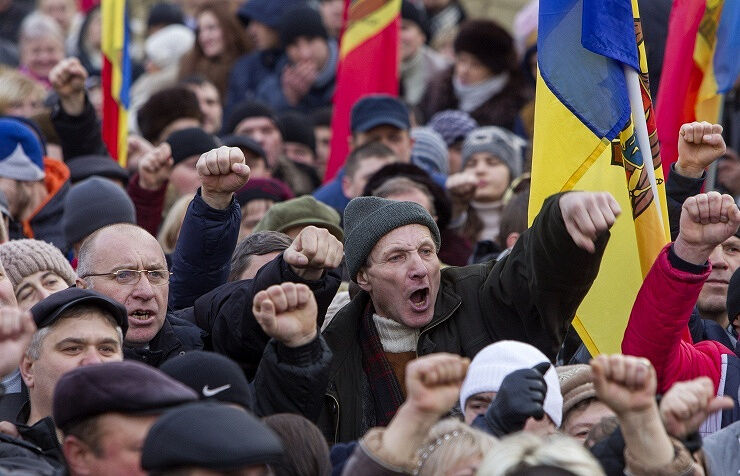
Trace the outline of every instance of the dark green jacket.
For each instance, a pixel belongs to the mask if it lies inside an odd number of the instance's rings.
[[[532,227],[521,236],[511,253],[500,261],[442,269],[441,282],[432,321],[422,328],[417,343],[417,356],[438,352],[449,352],[472,358],[484,347],[499,340],[516,340],[530,343],[554,360],[575,312],[598,274],[599,265],[608,239],[608,232],[598,239],[595,253],[591,254],[577,247],[566,230],[558,202],[560,194],[546,200]],[[362,365],[362,355],[358,339],[361,317],[370,297],[363,290],[335,316],[323,333],[334,355],[324,409],[318,423],[330,443],[356,440],[375,424],[372,400]]]

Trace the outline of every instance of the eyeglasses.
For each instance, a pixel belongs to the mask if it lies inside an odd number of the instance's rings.
[[[118,284],[125,285],[136,285],[140,280],[142,275],[145,273],[150,284],[156,286],[167,284],[172,273],[166,269],[156,270],[145,270],[121,269],[110,273],[105,273],[89,274],[79,277],[83,278],[93,276],[105,276],[112,277]]]

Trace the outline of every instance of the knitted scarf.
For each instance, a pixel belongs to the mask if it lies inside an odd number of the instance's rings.
[[[391,366],[386,358],[380,338],[372,317],[372,305],[368,303],[361,320],[359,335],[362,354],[362,365],[368,380],[375,409],[376,425],[381,426],[387,426],[404,400],[402,394],[400,385]]]

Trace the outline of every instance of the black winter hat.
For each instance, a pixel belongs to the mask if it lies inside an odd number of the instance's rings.
[[[235,106],[231,113],[229,115],[223,127],[223,132],[227,134],[233,134],[239,123],[248,118],[257,117],[265,117],[271,120],[279,128],[279,122],[273,110],[268,106],[262,103],[254,101],[243,101]]]
[[[247,379],[238,364],[227,357],[217,353],[202,351],[191,351],[166,361],[160,368],[162,372],[193,389],[202,400],[214,400],[227,403],[235,403],[249,410],[253,410],[254,404]]]
[[[194,92],[183,86],[177,86],[156,92],[144,103],[137,113],[137,120],[139,128],[143,137],[150,142],[157,143],[160,135],[165,128],[177,119],[188,118],[193,118],[199,121],[202,120],[202,114],[197,97]]]
[[[131,199],[122,188],[106,178],[98,177],[91,177],[72,186],[64,200],[64,211],[61,223],[67,245],[71,247],[99,229],[112,224],[123,223],[136,224],[136,214],[134,205]]]
[[[425,35],[428,40],[430,37],[429,24],[427,16],[424,10],[421,9],[408,0],[402,0],[401,9],[401,18],[404,20],[408,20],[416,24]]]
[[[470,20],[462,24],[458,34],[454,41],[454,52],[467,52],[474,56],[495,74],[506,72],[514,72],[517,68],[517,59],[512,38],[507,31],[493,21],[481,19],[477,20]]]
[[[211,150],[218,147],[219,143],[213,135],[207,133],[202,129],[198,127],[193,127],[176,131],[169,135],[165,142],[170,143],[174,165],[176,165],[192,156],[198,156]]]
[[[147,20],[147,27],[150,28],[154,26],[167,26],[173,24],[184,24],[184,14],[179,5],[168,2],[160,2],[153,5],[149,11],[149,14]]]
[[[61,377],[55,388],[53,403],[53,417],[57,426],[64,431],[85,420],[106,413],[118,413],[140,415],[160,413],[172,407],[197,400],[195,392],[181,383],[169,377],[155,368],[139,362],[128,360],[79,367],[68,372]]]
[[[91,305],[107,311],[113,317],[125,337],[128,327],[128,314],[126,309],[123,305],[109,297],[92,290],[72,287],[57,292],[36,303],[30,310],[37,327],[41,328],[50,326],[55,322],[68,310],[79,305]]]
[[[279,29],[280,33],[280,37],[283,48],[288,47],[300,37],[317,38],[328,39],[328,34],[323,24],[320,14],[314,9],[308,6],[303,5],[286,11],[282,16]]]
[[[74,184],[92,176],[99,176],[112,179],[121,180],[124,184],[128,184],[129,175],[128,171],[120,166],[115,160],[108,156],[102,155],[87,155],[73,158],[65,162],[70,171],[70,181]]]
[[[251,152],[260,158],[268,165],[265,152],[258,142],[247,136],[233,135],[229,135],[222,138],[223,145],[230,147],[238,147]]]
[[[316,145],[313,127],[311,123],[311,119],[303,114],[294,112],[284,114],[279,117],[280,127],[283,132],[283,141],[301,144],[309,147],[314,154],[316,153]]]
[[[185,467],[210,469],[217,471],[237,470],[250,465],[267,464],[278,461],[283,452],[282,444],[277,435],[264,424],[246,411],[226,405],[209,402],[199,402],[177,407],[167,412],[155,422],[144,441],[141,459],[142,468],[151,472]]]
[[[727,314],[731,324],[739,314],[740,316],[740,268],[733,273],[728,286],[727,301],[726,300]]]

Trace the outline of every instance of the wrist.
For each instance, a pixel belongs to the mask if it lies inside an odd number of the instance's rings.
[[[167,180],[163,181],[148,180],[139,174],[138,184],[140,188],[150,191],[155,191],[160,190]]]
[[[210,192],[201,188],[201,195],[204,201],[209,207],[220,210],[226,209],[230,205],[232,200],[233,194],[232,192],[224,193],[218,193]]]
[[[62,108],[67,115],[72,116],[78,116],[82,114],[84,110],[85,102],[85,94],[84,93],[77,95],[72,95],[59,98],[60,102]]]
[[[319,268],[320,269],[312,268],[298,268],[291,265],[292,271],[302,279],[308,281],[314,281],[318,280],[322,278],[324,274],[324,270]]]
[[[695,165],[689,164],[682,164],[679,158],[674,167],[675,171],[679,174],[685,177],[696,178],[701,178],[704,173],[704,168]]]
[[[313,331],[308,334],[303,335],[299,336],[294,336],[291,338],[286,340],[282,340],[278,339],[283,345],[289,348],[296,348],[304,346],[310,343],[316,339],[318,334],[318,333],[315,327]]]
[[[680,232],[673,245],[673,251],[677,257],[689,263],[696,265],[703,265],[706,263],[715,247],[715,245],[709,244],[700,244],[687,242]]]

